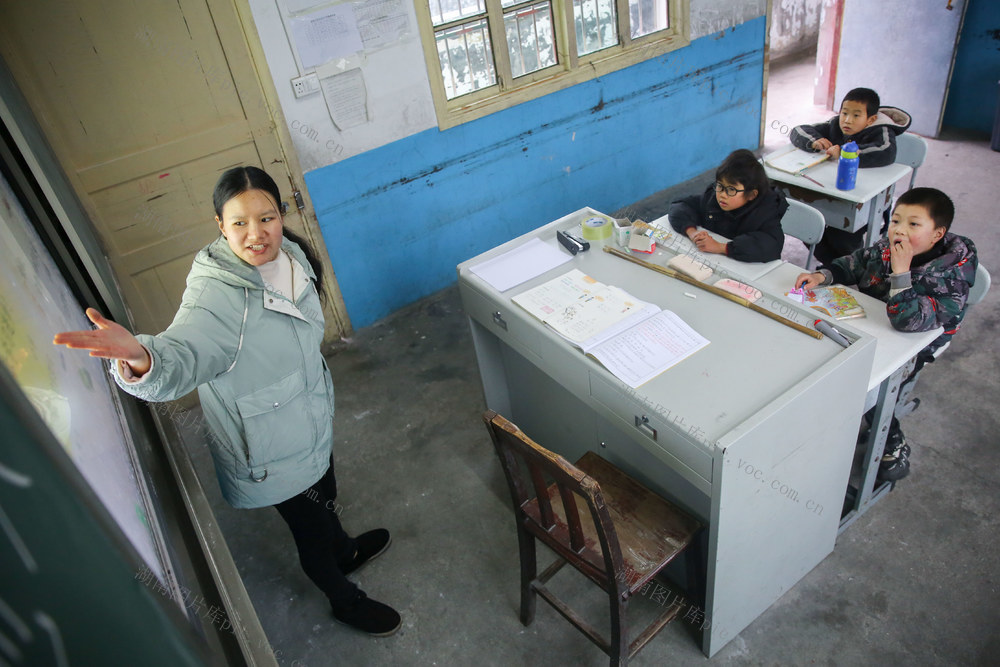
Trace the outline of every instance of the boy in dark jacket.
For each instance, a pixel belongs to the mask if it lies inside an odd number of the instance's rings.
[[[880,106],[880,98],[876,92],[867,88],[855,88],[847,93],[842,102],[839,114],[826,122],[813,125],[800,125],[794,128],[789,135],[793,145],[804,150],[825,151],[834,160],[839,160],[841,147],[852,140],[859,146],[859,168],[888,166],[896,160],[896,136],[906,131],[912,122],[909,114],[895,107]],[[863,245],[865,229],[854,233],[834,228],[827,228],[815,249],[815,257],[823,264],[850,253]]]
[[[856,88],[849,91],[842,102],[839,114],[826,122],[813,125],[798,125],[789,134],[792,144],[801,149],[827,152],[834,161],[839,159],[841,146],[853,140],[859,147],[859,168],[885,166],[894,163],[896,155],[896,136],[905,132],[912,122],[909,114],[895,107],[882,107],[877,92],[867,88]]]
[[[808,289],[832,283],[856,284],[861,292],[887,302],[886,311],[890,322],[896,330],[918,332],[943,327],[945,331],[919,354],[916,371],[928,360],[933,360],[933,352],[947,343],[958,330],[965,313],[970,288],[974,285],[978,259],[973,241],[949,232],[954,215],[954,205],[948,196],[936,189],[920,187],[907,191],[897,201],[888,230],[888,238],[834,261],[818,272],[799,275],[795,283]],[[879,471],[879,479],[895,481],[908,475],[910,449],[894,417]]]
[[[688,236],[701,252],[723,254],[740,261],[751,262],[763,262],[779,259],[785,238],[780,223],[788,205],[783,194],[771,186],[762,166],[750,150],[740,149],[730,154],[716,170],[716,182],[700,195],[694,195],[672,202],[668,212],[670,224],[675,230]],[[705,229],[732,239],[727,243],[717,242]]]

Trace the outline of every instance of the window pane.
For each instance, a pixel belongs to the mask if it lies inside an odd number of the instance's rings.
[[[483,19],[435,33],[436,44],[447,98],[450,99],[496,84],[496,78],[492,52],[490,45],[487,21]]]
[[[433,24],[435,26],[460,19],[477,15],[485,12],[485,0],[427,0]]]
[[[581,56],[616,45],[618,41],[616,7],[614,0],[573,0],[574,18],[577,42],[577,54]]]
[[[629,0],[630,18],[630,33],[632,38],[640,37],[669,27],[667,0]]]
[[[550,2],[545,1],[532,5],[504,15],[504,23],[513,76],[516,77],[557,64],[553,34]]]

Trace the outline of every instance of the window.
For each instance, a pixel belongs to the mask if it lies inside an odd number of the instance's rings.
[[[687,44],[687,0],[416,0],[440,128],[446,128],[659,55]]]

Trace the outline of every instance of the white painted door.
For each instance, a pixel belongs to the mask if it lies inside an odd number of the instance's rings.
[[[910,130],[923,136],[937,137],[940,132],[959,34],[968,0],[844,0],[837,64],[834,107],[838,108],[844,94],[854,87],[870,87],[879,94],[883,105],[898,107],[909,113],[913,120]]]
[[[229,166],[253,164],[268,170],[290,206],[286,224],[321,245],[321,239],[297,209],[291,194],[298,190],[269,110],[238,8],[231,0],[32,0],[0,0],[0,50],[97,228],[139,331],[156,333],[168,325],[179,303],[194,253],[218,235],[211,198],[215,180]],[[349,327],[330,269],[327,289],[335,292],[328,318],[328,336],[336,336]]]

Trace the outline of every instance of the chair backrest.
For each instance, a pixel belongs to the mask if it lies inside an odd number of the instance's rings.
[[[622,558],[617,533],[597,482],[562,457],[538,445],[515,425],[493,411],[488,411],[484,417],[507,480],[518,523],[557,553],[602,586],[607,586],[614,573],[622,569]],[[577,499],[583,500],[590,516],[581,519]]]
[[[973,305],[979,303],[985,297],[991,286],[991,275],[981,262],[977,267],[975,283],[970,290],[967,301],[967,305]]]
[[[805,268],[810,268],[816,243],[822,238],[825,228],[825,222],[823,214],[815,208],[802,202],[792,199],[787,199],[788,208],[781,220],[781,226],[784,233],[797,238],[807,245],[809,252]]]
[[[897,149],[895,162],[908,165],[913,169],[910,181],[909,188],[913,187],[915,180],[917,169],[923,164],[928,150],[928,146],[926,142],[922,137],[905,131],[904,133],[896,137],[896,143]]]

